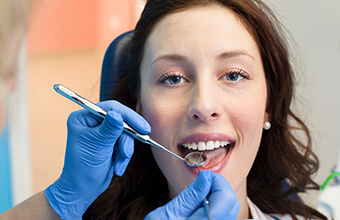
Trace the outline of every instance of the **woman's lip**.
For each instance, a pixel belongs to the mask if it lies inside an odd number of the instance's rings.
[[[213,133],[196,133],[185,137],[180,140],[178,144],[180,147],[182,144],[189,143],[197,142],[204,141],[202,142],[213,141],[223,141],[234,142],[234,140],[229,136],[222,133],[215,132]]]

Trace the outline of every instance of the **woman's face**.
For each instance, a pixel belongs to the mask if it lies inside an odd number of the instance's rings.
[[[266,108],[266,101],[267,97],[265,76],[258,47],[240,19],[231,11],[220,6],[213,6],[197,7],[167,16],[157,23],[147,40],[143,59],[141,65],[141,99],[137,110],[145,117],[152,127],[151,137],[161,144],[182,157],[195,149],[202,151],[208,156],[208,162],[202,166],[201,170],[208,169],[221,174],[229,181],[236,193],[245,193],[246,178],[256,156],[262,136],[263,124],[267,119]],[[190,167],[180,160],[163,151],[152,148],[153,154],[157,163],[168,181],[170,193],[172,197],[176,195],[196,179],[198,171],[196,167]]]

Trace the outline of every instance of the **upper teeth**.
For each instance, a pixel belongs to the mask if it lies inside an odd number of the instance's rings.
[[[200,142],[196,142],[190,143],[182,144],[182,146],[187,148],[190,149],[202,151],[207,150],[212,150],[216,148],[223,147],[231,143],[227,141],[209,141],[205,142],[201,141]]]

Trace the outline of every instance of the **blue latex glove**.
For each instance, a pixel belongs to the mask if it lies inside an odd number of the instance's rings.
[[[113,175],[121,176],[124,172],[134,151],[134,139],[123,131],[123,121],[142,134],[148,134],[151,130],[150,125],[138,114],[127,107],[116,101],[105,101],[97,104],[102,108],[108,112],[104,120],[85,110],[74,111],[69,117],[67,124],[68,131],[66,152],[63,171],[59,179],[45,190],[46,197],[52,207],[59,215],[62,219],[80,219],[86,210],[98,196],[106,190],[112,179]]]
[[[147,220],[180,219],[208,219],[207,214],[202,204],[203,200],[207,195],[210,202],[210,207],[213,220],[236,220],[238,215],[239,205],[235,194],[228,182],[222,175],[214,173],[209,170],[200,172],[197,179],[177,196],[164,206],[158,208],[147,215],[145,219]]]

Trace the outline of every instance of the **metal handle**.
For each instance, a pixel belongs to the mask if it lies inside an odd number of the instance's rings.
[[[71,90],[60,84],[55,84],[54,87],[55,91],[62,95],[63,96],[73,101],[81,106],[85,109],[94,114],[104,119],[107,114],[107,112],[92,102],[80,96]],[[136,139],[142,142],[156,147],[167,152],[172,155],[185,162],[186,162],[185,159],[174,153],[166,148],[155,141],[151,139],[149,135],[144,135],[140,134],[124,122],[123,127],[123,131],[129,134],[135,138]]]

